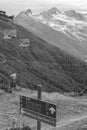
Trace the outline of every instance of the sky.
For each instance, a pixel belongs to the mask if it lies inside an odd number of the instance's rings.
[[[52,7],[56,7],[62,10],[62,9],[66,10],[67,9],[76,9],[87,10],[86,7],[87,9],[87,0],[0,0],[0,10],[3,10],[7,11],[7,14],[17,14],[22,11],[25,10],[30,9],[34,12],[32,13],[38,13],[44,10],[47,10],[51,8]]]

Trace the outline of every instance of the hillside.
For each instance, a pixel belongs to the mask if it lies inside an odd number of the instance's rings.
[[[35,86],[38,84],[42,84],[43,88],[43,91],[51,92],[55,91],[64,92],[79,91],[86,90],[87,84],[87,67],[86,63],[68,54],[56,47],[48,43],[40,38],[36,36],[30,32],[26,31],[23,27],[19,26],[16,25],[10,22],[6,22],[2,20],[0,20],[0,85],[1,87],[4,83],[5,88],[6,86],[9,81],[9,75],[15,72],[17,73],[18,77],[18,85],[20,85],[22,87],[26,87],[31,89],[35,89]],[[15,29],[17,32],[17,37],[9,40],[3,38],[3,33],[4,29]],[[20,44],[20,39],[24,39],[22,38],[28,38],[30,43],[30,45],[25,47],[21,47]]]

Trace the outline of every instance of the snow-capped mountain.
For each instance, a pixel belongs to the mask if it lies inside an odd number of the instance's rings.
[[[45,40],[49,41],[53,44],[68,52],[75,55],[76,56],[86,60],[87,58],[87,15],[77,11],[72,10],[63,12],[63,11],[58,10],[56,7],[53,7],[53,8],[47,11],[41,12],[40,14],[34,15],[33,15],[31,10],[23,11],[14,18],[14,22],[17,24],[22,26],[28,30],[31,31],[40,37],[44,38]]]
[[[65,13],[68,17],[75,18],[77,20],[82,21],[86,21],[86,19],[85,15],[84,15],[80,12],[73,10],[68,10],[70,11],[66,11]]]
[[[41,18],[41,15],[44,19],[48,20],[53,18],[54,16],[62,13],[63,12],[59,10],[55,7],[53,7],[53,8],[47,11],[44,11],[42,12],[38,15],[36,16],[40,16]]]

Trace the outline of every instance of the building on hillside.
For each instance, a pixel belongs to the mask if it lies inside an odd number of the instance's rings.
[[[16,73],[12,73],[10,76],[10,78],[12,78],[14,80],[18,79],[17,78],[17,74]]]
[[[29,39],[20,39],[20,45],[18,46],[22,47],[26,47],[30,45]]]
[[[5,29],[3,33],[3,38],[6,39],[10,39],[18,37],[17,36],[17,31],[15,30],[9,29]]]
[[[7,23],[10,19],[9,18],[7,14],[6,16],[6,12],[1,10],[0,11],[0,19],[6,21]]]
[[[13,21],[14,15],[12,15],[7,17],[10,19],[8,20]]]
[[[17,83],[17,74],[16,73],[12,73],[10,76],[10,87],[12,88],[16,88],[16,83],[17,85],[16,81]]]
[[[0,19],[1,19],[8,22],[9,21],[11,21],[12,23],[14,16],[14,15],[9,16],[5,14],[7,13],[6,12],[1,10],[0,11]]]
[[[6,15],[6,12],[1,10],[0,11],[0,15]]]

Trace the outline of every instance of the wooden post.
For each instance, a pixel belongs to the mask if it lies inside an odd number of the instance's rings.
[[[38,99],[41,100],[41,85],[36,86],[39,88],[37,88],[38,90]],[[41,121],[37,120],[37,130],[41,130]]]

